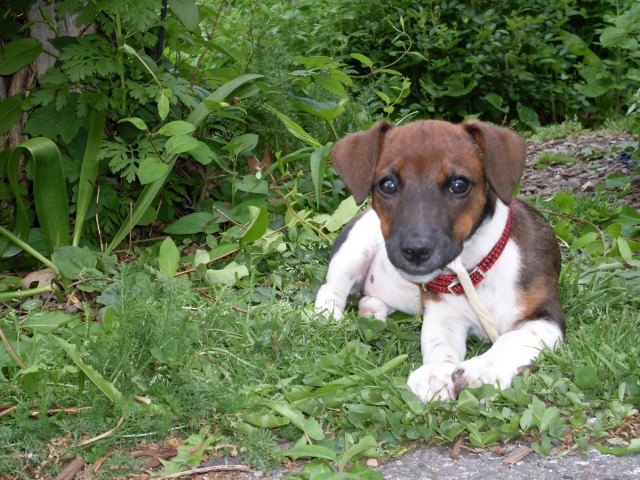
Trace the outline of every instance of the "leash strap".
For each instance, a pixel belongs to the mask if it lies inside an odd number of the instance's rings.
[[[461,285],[471,306],[477,315],[481,324],[492,343],[495,343],[499,336],[496,329],[495,322],[491,314],[482,302],[477,293],[469,274],[462,264],[459,257],[446,266],[456,274]]]

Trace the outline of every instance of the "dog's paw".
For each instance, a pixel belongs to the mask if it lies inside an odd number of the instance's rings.
[[[321,303],[316,302],[314,306],[315,312],[327,318],[332,318],[336,320],[341,320],[344,316],[343,310],[338,307],[334,301],[328,300],[327,302]]]
[[[456,398],[452,374],[457,367],[450,363],[425,364],[411,373],[408,379],[407,383],[412,392],[414,393],[425,403],[432,400],[446,400]]]
[[[375,297],[365,296],[359,301],[359,316],[364,317],[373,316],[376,320],[385,321],[388,315],[393,312],[383,301]]]
[[[453,373],[452,377],[454,384],[454,389],[456,396],[469,385],[482,384],[491,384],[504,389],[510,386],[513,376],[517,373],[517,369],[512,368],[507,360],[499,365],[488,359],[478,356],[470,359],[460,364]]]

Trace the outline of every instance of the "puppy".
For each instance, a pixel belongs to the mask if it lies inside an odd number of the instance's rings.
[[[394,310],[423,315],[421,338],[423,365],[412,373],[407,381],[410,389],[424,401],[455,398],[467,385],[485,383],[509,387],[513,377],[533,361],[544,346],[555,347],[564,337],[564,320],[558,288],[560,253],[553,230],[540,213],[526,203],[511,197],[525,166],[525,144],[521,137],[511,130],[470,120],[457,125],[442,121],[416,121],[398,128],[387,122],[376,123],[370,130],[350,135],[338,141],[332,151],[335,167],[359,205],[372,193],[372,207],[353,220],[335,242],[325,284],[319,290],[315,304],[316,310],[341,318],[349,294],[363,293],[359,313],[383,320]],[[493,317],[497,338],[486,353],[465,361],[467,336],[472,334],[485,339],[487,334],[457,279],[446,267],[454,261],[460,262],[469,273],[479,299]]]

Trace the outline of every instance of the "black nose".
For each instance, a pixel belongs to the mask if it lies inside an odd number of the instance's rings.
[[[414,246],[412,247],[405,247],[401,249],[401,253],[406,260],[418,266],[428,260],[432,253],[432,251],[430,248],[422,246]]]

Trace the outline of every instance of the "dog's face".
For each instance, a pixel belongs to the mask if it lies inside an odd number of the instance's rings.
[[[492,216],[497,198],[508,203],[524,167],[524,142],[515,132],[474,121],[456,125],[440,121],[419,121],[398,128],[382,121],[367,131],[348,136],[338,142],[332,152],[336,168],[359,204],[371,193],[373,206],[379,217],[389,260],[409,281],[424,282],[452,261],[461,253],[464,243],[487,216]]]

